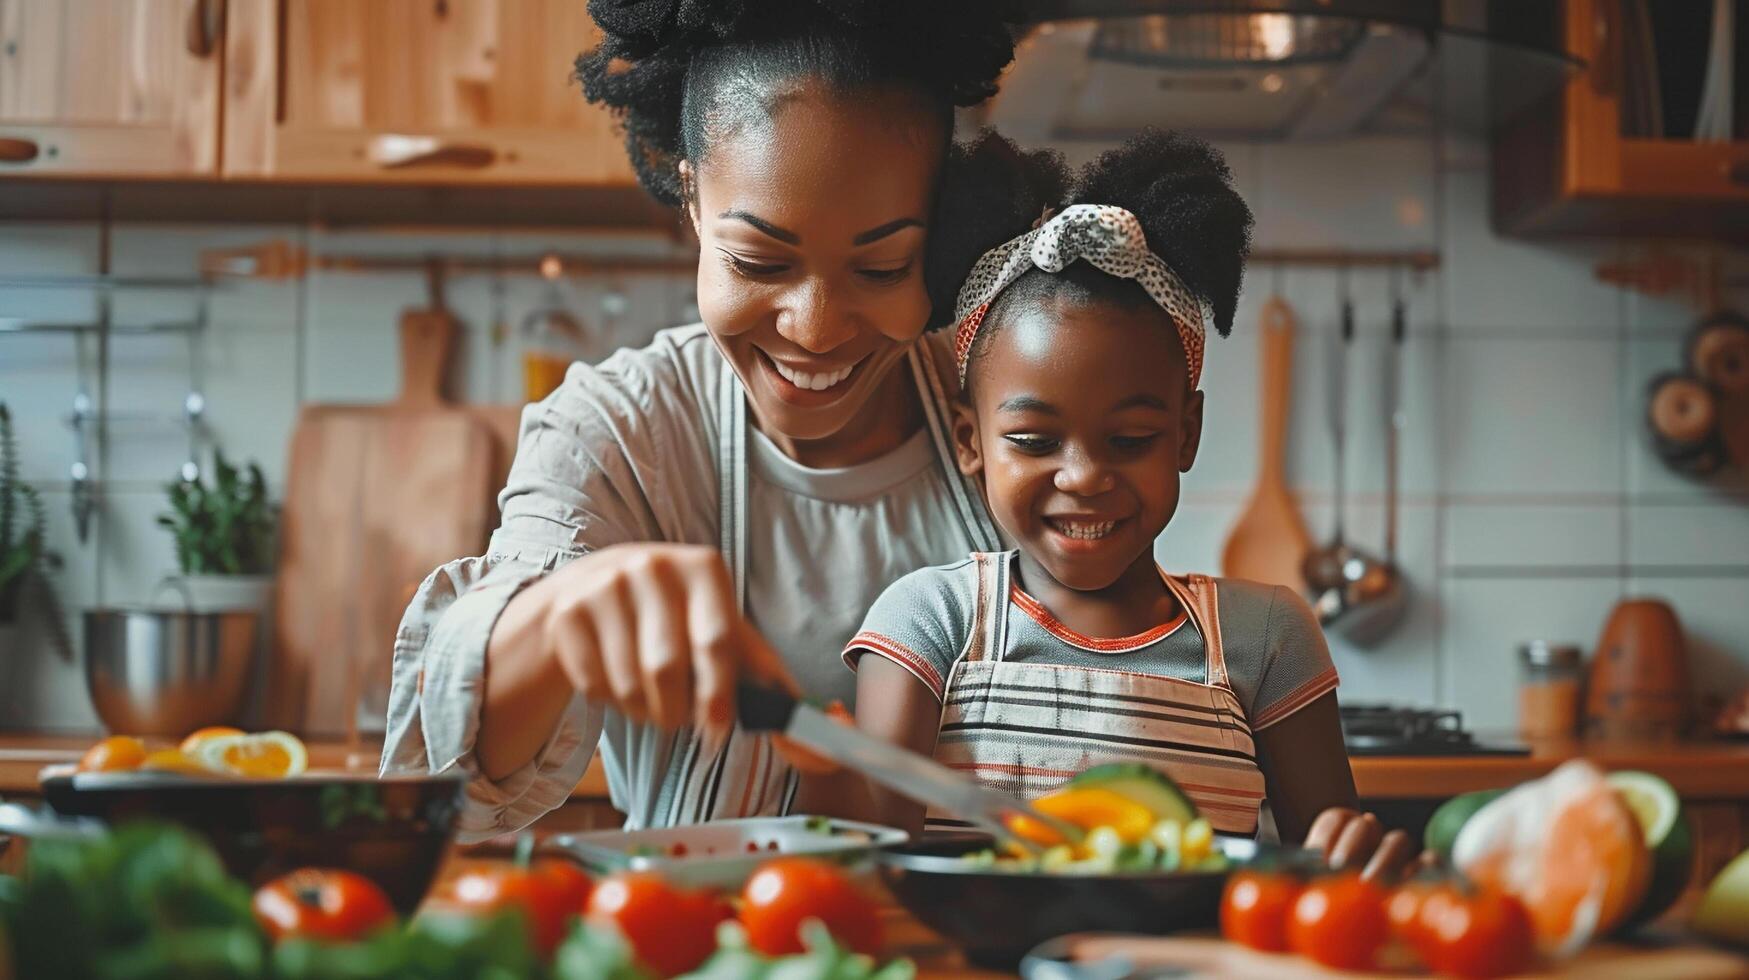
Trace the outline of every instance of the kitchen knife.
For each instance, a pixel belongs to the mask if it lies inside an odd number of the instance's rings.
[[[1019,799],[973,781],[923,755],[866,734],[777,689],[743,681],[737,688],[737,707],[741,727],[749,731],[778,733],[917,802],[954,814],[1002,840],[1014,841],[1035,854],[1038,846],[1015,835],[1008,827],[1008,819],[1023,815],[1052,829],[1070,842],[1080,842],[1084,832],[1077,826],[1040,813]]]

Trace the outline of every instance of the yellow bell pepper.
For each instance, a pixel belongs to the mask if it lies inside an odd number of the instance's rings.
[[[1098,787],[1059,789],[1037,799],[1031,805],[1040,812],[1086,830],[1108,826],[1126,843],[1134,843],[1146,839],[1155,822],[1154,814],[1145,806],[1113,791]],[[1017,836],[1045,847],[1063,843],[1062,836],[1045,824],[1025,816],[1017,816],[1010,821],[1009,829]]]

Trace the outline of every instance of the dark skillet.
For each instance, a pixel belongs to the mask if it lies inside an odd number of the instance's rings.
[[[365,773],[309,773],[281,780],[238,780],[149,773],[75,774],[60,767],[44,770],[40,783],[46,802],[61,816],[95,818],[112,825],[145,818],[175,822],[206,836],[230,871],[254,886],[302,866],[342,868],[358,872],[379,884],[402,915],[410,914],[422,900],[448,847],[462,799],[465,774],[379,778]]]
[[[891,848],[880,853],[881,874],[891,892],[918,920],[964,950],[968,960],[980,966],[1012,971],[1026,953],[1043,941],[1066,934],[1087,931],[1156,934],[1214,927],[1228,871],[1085,874],[1004,871],[967,864],[959,856],[987,848],[990,841],[977,835],[952,835]],[[1251,840],[1217,839],[1235,866],[1254,858],[1258,846]]]

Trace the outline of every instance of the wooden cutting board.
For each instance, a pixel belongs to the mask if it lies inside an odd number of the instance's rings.
[[[1229,533],[1222,554],[1222,575],[1283,586],[1304,592],[1304,582],[1300,567],[1311,545],[1311,538],[1287,485],[1285,475],[1285,453],[1289,419],[1295,323],[1291,308],[1280,297],[1273,297],[1264,305],[1260,325],[1260,457],[1258,481],[1242,513]]]
[[[509,462],[501,431],[514,409],[469,410],[446,401],[442,389],[459,326],[440,310],[411,310],[400,321],[402,389],[397,401],[376,405],[313,404],[302,409],[293,438],[285,500],[266,711],[269,723],[308,735],[348,735],[362,688],[386,699],[394,635],[406,606],[418,584],[438,565],[461,556],[480,554],[496,521],[494,497]]]
[[[1086,935],[1066,938],[1078,962],[1092,962],[1112,956],[1123,956],[1135,966],[1173,971],[1169,975],[1198,980],[1205,978],[1249,977],[1288,980],[1373,977],[1417,977],[1425,975],[1411,972],[1357,973],[1329,970],[1293,955],[1262,953],[1216,938],[1195,938]],[[1591,946],[1572,961],[1517,976],[1524,978],[1557,978],[1577,980],[1720,980],[1749,977],[1749,958],[1698,943],[1661,946],[1643,946],[1609,943]]]

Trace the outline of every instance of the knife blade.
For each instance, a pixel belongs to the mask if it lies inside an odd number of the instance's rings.
[[[976,782],[927,757],[866,734],[777,689],[744,682],[737,687],[737,708],[742,729],[778,733],[919,803],[952,813],[1002,840],[1013,841],[1036,854],[1038,845],[1017,836],[1007,826],[1010,818],[1023,815],[1051,828],[1069,842],[1079,842],[1084,835],[1080,827],[1041,813],[1022,800]]]

